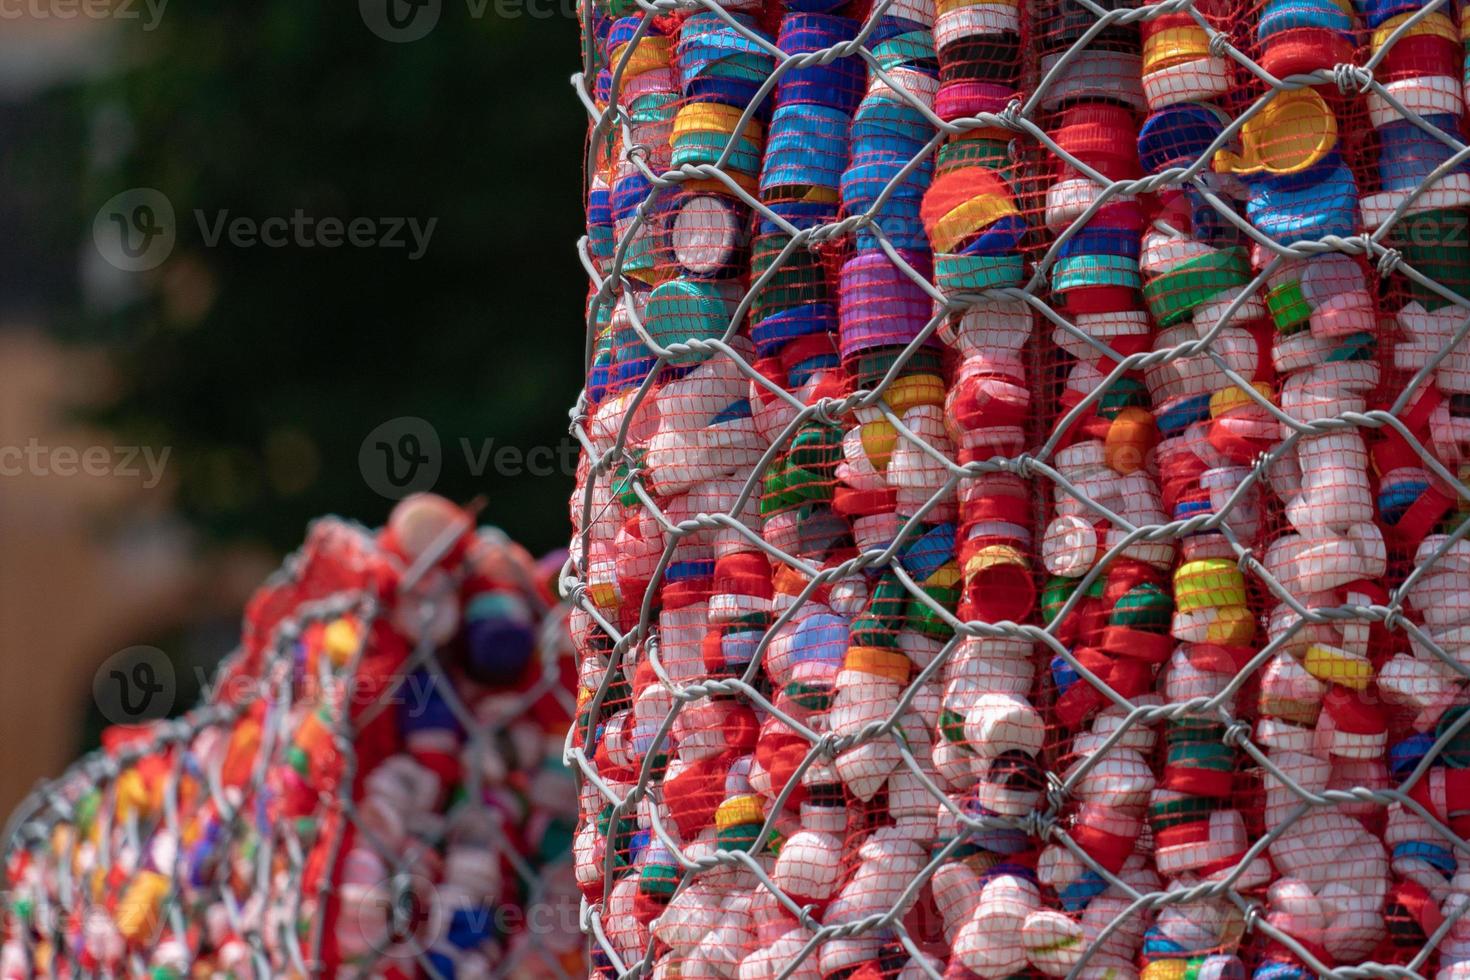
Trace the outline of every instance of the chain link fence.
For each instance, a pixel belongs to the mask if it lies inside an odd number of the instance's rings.
[[[1440,0],[1172,0],[1133,7],[1122,0],[789,0],[598,0],[582,8],[583,67],[572,83],[587,112],[587,382],[571,418],[583,451],[565,578],[579,663],[578,712],[566,748],[582,789],[575,866],[596,973],[616,977],[847,978],[1465,976],[1470,767],[1470,549],[1465,465],[1470,408],[1470,174],[1463,137],[1468,13]]]
[[[250,601],[238,650],[223,662],[202,705],[176,719],[109,728],[102,749],[36,789],[11,818],[6,835],[7,902],[0,974],[6,977],[435,977],[568,978],[585,973],[569,849],[575,809],[574,785],[559,757],[562,731],[570,717],[571,654],[565,619],[530,557],[496,528],[474,529],[472,516],[437,497],[404,500],[380,533],[329,517],[313,524],[306,543]]]

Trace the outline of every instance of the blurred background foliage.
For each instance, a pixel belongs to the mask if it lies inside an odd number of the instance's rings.
[[[170,450],[166,483],[151,490],[115,477],[90,481],[29,473],[0,489],[0,668],[27,670],[30,687],[11,684],[0,706],[0,812],[38,775],[55,771],[95,740],[101,721],[89,699],[92,672],[119,648],[155,644],[175,659],[180,679],[176,712],[195,698],[193,678],[232,646],[244,597],[324,512],[380,524],[391,506],[359,472],[359,449],[373,428],[400,415],[425,418],[440,435],[444,465],[435,490],[457,500],[486,497],[484,516],[539,553],[564,543],[575,453],[556,452],[553,476],[476,467],[488,442],[522,452],[567,444],[567,410],[581,381],[585,281],[573,247],[581,229],[582,110],[567,80],[578,64],[578,24],[566,0],[490,0],[444,0],[439,25],[421,41],[389,44],[367,29],[353,0],[171,0],[151,31],[138,19],[6,21],[0,43],[0,361],[0,444],[143,445]],[[416,262],[402,249],[209,246],[195,216],[289,217],[298,209],[313,217],[437,219],[427,252]],[[178,242],[166,263],[146,274],[108,267],[92,242],[92,221],[109,197],[138,186],[160,190],[175,207]]]
[[[120,433],[174,451],[180,513],[213,537],[257,536],[279,550],[293,547],[310,517],[330,511],[377,523],[387,506],[358,472],[358,448],[375,425],[398,416],[422,416],[438,430],[445,455],[438,491],[460,500],[485,493],[491,516],[535,550],[562,543],[571,473],[551,477],[471,472],[485,439],[524,450],[563,443],[572,395],[579,386],[584,286],[572,247],[580,229],[580,110],[566,81],[575,62],[577,28],[570,11],[486,8],[477,19],[463,0],[447,0],[437,29],[414,43],[387,43],[369,32],[351,2],[174,0],[153,32],[124,31],[116,70],[51,98],[67,110],[28,169],[47,212],[70,217],[43,231],[56,245],[73,252],[100,204],[124,188],[151,186],[170,198],[177,216],[178,242],[170,259],[131,291],[82,282],[93,301],[58,321],[70,339],[105,342],[114,353],[121,389],[99,418]],[[427,252],[415,262],[401,249],[207,246],[197,216],[287,217],[299,208],[311,216],[438,219]],[[76,169],[53,155],[78,148],[86,161],[83,182],[57,179]],[[53,206],[68,187],[79,193],[68,209]]]

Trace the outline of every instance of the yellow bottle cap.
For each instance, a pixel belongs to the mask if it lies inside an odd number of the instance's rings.
[[[952,560],[944,565],[929,577],[924,584],[938,588],[952,588],[958,586],[961,582],[962,578],[957,560]]]
[[[899,378],[891,383],[885,393],[884,398],[893,412],[900,415],[911,408],[922,405],[942,406],[945,398],[945,386],[942,376],[931,374],[919,374]]]
[[[1255,634],[1256,624],[1254,616],[1248,606],[1221,606],[1217,611],[1215,619],[1206,626],[1205,642],[1223,646],[1245,646],[1250,644]]]
[[[698,132],[714,132],[733,135],[743,113],[740,107],[710,102],[692,102],[680,108],[673,121],[671,139]],[[745,126],[742,132],[744,138],[758,144],[764,140],[764,131],[758,120],[752,118]]]
[[[1018,214],[1015,203],[1000,195],[985,193],[964,202],[937,220],[930,232],[931,243],[936,253],[950,253],[967,238],[1001,218]]]
[[[1178,611],[1187,613],[1212,607],[1245,606],[1247,599],[1244,576],[1234,562],[1227,559],[1209,558],[1184,563],[1176,571],[1174,577],[1175,604]]]
[[[323,633],[323,643],[324,649],[332,663],[338,667],[346,666],[361,646],[361,636],[356,624],[345,618],[340,618],[328,624]]]
[[[1445,13],[1437,10],[1416,20],[1400,39],[1418,35],[1435,35],[1457,43],[1462,39],[1453,22]],[[1380,50],[1396,29],[1406,21],[1417,16],[1418,11],[1409,11],[1389,18],[1374,31],[1372,45],[1374,51]]]
[[[890,462],[892,453],[896,445],[898,436],[896,428],[885,418],[862,424],[859,431],[862,448],[870,463],[877,472],[885,473]]]
[[[765,821],[760,795],[747,794],[729,798],[720,804],[715,813],[715,824],[718,831],[741,825],[761,824]]]
[[[1140,980],[1184,980],[1188,970],[1188,959],[1154,959],[1145,966],[1140,973]]]
[[[671,37],[645,34],[633,50],[621,76],[623,80],[653,70],[670,67]],[[610,53],[608,64],[610,70],[616,71],[628,47],[624,44],[616,48]]]
[[[1147,74],[1189,62],[1202,60],[1209,57],[1209,39],[1204,30],[1195,24],[1163,29],[1147,37],[1143,43],[1143,71]]]
[[[1333,646],[1318,643],[1309,646],[1303,659],[1304,668],[1314,677],[1326,683],[1339,685],[1356,690],[1366,690],[1373,677],[1373,667],[1367,659]]]
[[[131,942],[139,942],[150,937],[157,927],[162,900],[170,889],[170,878],[158,872],[143,870],[137,873],[119,901],[114,912],[114,920],[120,934]]]
[[[1210,412],[1212,418],[1217,418],[1235,409],[1254,404],[1254,401],[1244,389],[1234,385],[1215,391],[1210,400]],[[1274,403],[1272,386],[1262,382],[1253,382],[1251,387],[1269,402]]]
[[[1331,109],[1313,88],[1279,92],[1254,116],[1247,121],[1240,132],[1241,154],[1224,151],[1216,153],[1214,167],[1218,171],[1240,174],[1268,173],[1285,174],[1301,172],[1321,160],[1335,147],[1337,139],[1337,120]]]
[[[1007,564],[1029,569],[1029,563],[1024,554],[1017,549],[1008,545],[990,545],[980,549],[967,560],[964,567],[965,576],[969,578],[998,565]]]
[[[871,647],[850,646],[847,651],[844,660],[843,669],[865,673],[893,681],[899,684],[906,683],[910,675],[912,663],[904,653]]]

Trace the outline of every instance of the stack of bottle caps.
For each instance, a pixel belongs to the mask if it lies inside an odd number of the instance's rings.
[[[627,242],[590,206],[587,251],[623,259],[595,266],[590,311],[594,358],[573,425],[584,445],[568,574],[579,689],[568,753],[583,781],[576,867],[597,974],[711,978],[1140,977],[1470,976],[1470,879],[1462,872],[1470,767],[1470,543],[1462,533],[1470,465],[1470,213],[1463,146],[1466,10],[1415,0],[1211,0],[1165,9],[1102,0],[772,1],[628,15],[632,32],[672,38],[683,97],[739,110],[699,170],[671,158],[631,208],[648,214],[695,191],[739,199],[707,241],[732,242],[715,276],[668,256],[642,277]],[[722,283],[720,315],[696,324],[657,305],[659,291],[706,276]],[[724,51],[725,79],[767,57],[765,79],[691,88],[683,51]],[[617,64],[595,3],[585,13],[587,87]],[[632,109],[617,92],[590,100],[596,134]],[[612,371],[625,341],[637,347],[637,374]],[[617,182],[616,146],[590,187]]]
[[[470,514],[438,497],[405,499],[377,534],[332,518],[314,523],[305,546],[248,604],[241,649],[224,662],[207,702],[179,719],[107,729],[101,751],[37,791],[17,812],[6,860],[8,902],[0,974],[7,978],[100,975],[153,978],[370,975],[388,977],[545,977],[574,975],[586,968],[575,932],[578,910],[569,855],[577,791],[560,757],[573,667],[564,607],[554,607],[548,589],[552,572],[492,528],[476,529]]]

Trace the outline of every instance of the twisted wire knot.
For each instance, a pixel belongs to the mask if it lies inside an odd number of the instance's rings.
[[[1242,573],[1249,573],[1252,569],[1253,564],[1256,560],[1253,548],[1243,548],[1236,561],[1237,567]]]
[[[1022,130],[1021,122],[1024,118],[1022,114],[1022,104],[1019,98],[1011,100],[998,115],[1000,124],[1005,128],[1018,132]]]
[[[1396,249],[1386,249],[1379,258],[1377,267],[1379,275],[1385,278],[1392,275],[1402,261],[1402,253]]]
[[[1374,81],[1372,70],[1349,63],[1340,63],[1332,69],[1333,79],[1342,94],[1351,94],[1355,88],[1358,93],[1366,93]]]

